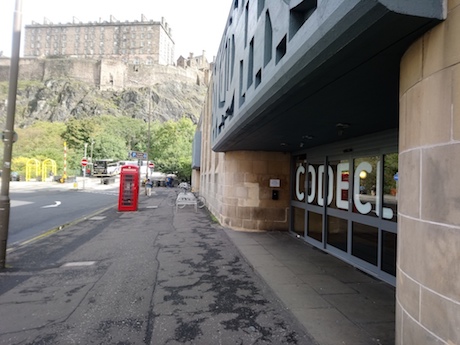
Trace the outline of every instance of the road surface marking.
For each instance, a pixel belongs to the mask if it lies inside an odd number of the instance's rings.
[[[50,208],[59,206],[61,203],[60,201],[55,201],[55,204],[51,205],[42,206],[41,208]]]
[[[10,203],[10,207],[15,207],[22,206],[33,203],[34,202],[23,201],[15,200],[11,200]]]

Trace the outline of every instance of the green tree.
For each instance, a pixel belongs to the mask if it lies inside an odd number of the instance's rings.
[[[94,119],[95,123],[95,130],[92,138],[95,142],[94,153],[94,157],[101,159],[111,158],[117,160],[123,160],[127,158],[130,150],[141,151],[146,150],[146,125],[144,121],[125,117],[115,117],[106,115]]]
[[[25,163],[29,159],[34,158],[43,161],[46,159],[51,159],[56,162],[58,170],[62,172],[64,157],[64,141],[61,136],[65,129],[65,124],[61,123],[54,123],[42,121],[38,121],[29,127],[16,129],[18,136],[18,141],[13,146],[13,150],[12,171],[18,171],[21,175],[25,175]],[[70,156],[74,153],[70,152]]]
[[[128,150],[125,140],[120,140],[114,135],[110,133],[100,133],[96,138],[95,142],[94,147],[93,159],[108,159],[121,160],[126,158]]]
[[[84,147],[84,144],[90,142],[90,138],[94,137],[95,127],[94,118],[87,118],[85,119],[71,119],[66,125],[65,131],[63,132],[62,137],[67,143],[69,148],[78,149]]]
[[[116,117],[107,115],[103,115],[98,117],[69,121],[62,136],[68,143],[69,147],[80,153],[83,157],[85,143],[89,144],[94,143],[92,147],[88,145],[87,156],[92,149],[93,159],[107,159],[122,160],[127,158],[129,149],[136,150],[146,150],[146,125],[144,121],[125,117]]]
[[[194,133],[196,127],[190,119],[186,118],[176,121],[168,121],[160,125],[155,125],[153,129],[153,134],[151,140],[151,151],[149,157],[152,157],[155,164],[155,169],[164,173],[173,173],[177,175],[179,179],[190,179],[191,175],[192,145]]]
[[[18,129],[19,141],[13,146],[13,157],[22,158],[13,160],[12,170],[25,174],[25,163],[27,159],[34,158],[39,160],[52,159],[57,163],[59,174],[63,173],[64,157],[64,141],[67,141],[67,172],[69,176],[80,172],[80,161],[84,154],[85,143],[87,143],[87,157],[92,152],[92,159],[106,159],[123,160],[127,159],[129,150],[148,152],[148,123],[142,120],[125,117],[117,117],[106,115],[97,117],[71,120],[66,124],[62,123],[38,122],[31,126],[23,129]],[[192,143],[195,130],[195,126],[189,118],[183,118],[178,121],[168,121],[164,123],[154,122],[150,123],[150,146],[149,159],[154,162],[156,171],[175,174],[181,179],[190,179],[191,173],[191,165]]]

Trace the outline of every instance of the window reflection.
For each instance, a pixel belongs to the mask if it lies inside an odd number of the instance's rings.
[[[316,213],[312,212],[308,212],[308,221],[307,236],[312,238],[318,241],[322,242],[322,220],[323,218],[321,214]]]
[[[354,170],[353,191],[354,207],[353,212],[377,217],[378,215],[377,195],[379,194],[379,182],[378,184],[380,160],[378,156],[371,156],[369,157],[357,158],[354,162]]]
[[[295,182],[293,186],[292,200],[303,202],[292,207],[292,225],[293,231],[318,247],[324,248],[316,242],[323,243],[323,238],[327,244],[326,249],[340,250],[353,261],[361,265],[363,261],[375,266],[375,270],[392,275],[396,275],[396,262],[397,232],[396,228],[398,205],[398,152],[384,155],[350,156],[343,156],[330,159],[307,161],[305,154],[295,157]]]
[[[331,216],[327,217],[328,226],[327,239],[327,243],[335,247],[344,251],[347,251],[347,234],[348,224],[347,220]]]
[[[303,237],[304,236],[305,216],[305,210],[297,207],[293,207],[293,231],[297,234]]]
[[[324,178],[324,166],[320,164],[308,164],[307,185],[307,196],[308,200],[307,200],[309,204],[318,205],[322,206],[318,201],[322,195],[323,191]]]
[[[357,257],[374,265],[377,265],[378,251],[378,229],[374,227],[367,225],[353,222],[352,229],[352,255]]]
[[[381,269],[386,272],[394,276],[396,275],[396,258],[397,254],[396,250],[397,246],[397,234],[385,231],[382,231],[382,248]]]
[[[384,208],[383,213],[383,218],[396,222],[397,220],[397,210],[398,174],[398,153],[392,153],[394,154],[384,155],[384,167],[383,196],[384,194],[383,205]]]
[[[306,175],[306,155],[296,157],[295,165],[295,178],[294,191],[292,194],[294,200],[299,201],[305,201],[306,193],[305,187]]]
[[[333,200],[328,206],[332,208],[337,209],[348,210],[349,206],[348,201],[349,190],[350,186],[349,175],[349,160],[338,160],[336,161],[330,161],[329,164],[332,169],[333,175],[329,177],[333,179],[332,183],[332,190],[328,192],[333,194]]]

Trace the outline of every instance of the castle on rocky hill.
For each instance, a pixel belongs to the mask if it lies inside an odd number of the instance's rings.
[[[174,53],[174,43],[171,29],[162,17],[161,22],[149,20],[143,14],[140,21],[128,22],[120,22],[111,15],[109,21],[82,23],[75,17],[71,23],[55,24],[45,19],[43,24],[33,23],[25,26],[24,57],[20,59],[20,80],[44,80],[52,78],[69,77],[90,83],[102,90],[147,86],[170,79],[173,74],[175,80],[207,85],[209,80],[211,68],[203,50],[202,56],[195,56],[191,53],[187,58],[180,56],[177,61],[173,61]],[[8,81],[10,59],[0,56],[0,81]]]

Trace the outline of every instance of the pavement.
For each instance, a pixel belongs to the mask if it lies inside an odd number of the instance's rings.
[[[118,212],[116,205],[44,237],[15,248],[7,254],[7,269],[0,270],[0,344],[192,344],[196,345],[233,344],[365,345],[380,344],[387,345],[394,344],[395,304],[395,288],[364,273],[330,255],[318,250],[287,232],[256,232],[236,231],[219,225],[205,208],[196,211],[192,205],[177,210],[167,204],[171,189],[156,187],[149,198],[141,193],[138,212]],[[111,187],[85,181],[85,189],[97,190]],[[53,185],[49,188],[82,188],[80,180],[76,186],[67,184]],[[31,184],[28,188],[48,188],[43,184]]]

